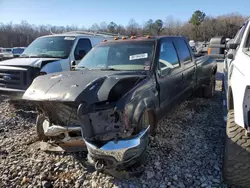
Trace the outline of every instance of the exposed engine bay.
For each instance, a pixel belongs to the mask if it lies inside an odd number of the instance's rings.
[[[112,75],[112,72],[83,70],[81,71],[61,73],[37,77],[29,89],[24,93],[23,99],[31,101],[38,107],[39,114],[37,124],[38,136],[40,135],[41,140],[48,141],[52,140],[58,145],[63,144],[70,145],[72,150],[72,143],[76,143],[80,141],[84,141],[84,145],[80,146],[80,150],[84,148],[88,150],[88,163],[95,167],[96,170],[121,168],[129,164],[133,165],[134,158],[139,158],[145,150],[147,146],[147,142],[149,126],[134,135],[134,124],[130,122],[130,118],[128,112],[128,104],[132,97],[126,98],[127,93],[132,90],[134,86],[141,82],[147,75],[140,73],[126,73],[120,72]]]
[[[55,137],[63,139],[66,137],[81,137],[81,123],[80,119],[84,119],[85,116],[89,116],[87,118],[91,126],[91,139],[89,134],[87,137],[93,141],[107,141],[115,138],[116,137],[122,137],[125,130],[124,124],[123,123],[122,114],[114,110],[114,108],[108,109],[100,109],[92,113],[82,114],[78,118],[77,111],[77,105],[71,103],[51,102],[37,102],[41,114],[44,114],[46,121],[48,127],[44,130],[44,134],[49,137]],[[127,136],[127,134],[124,135]]]

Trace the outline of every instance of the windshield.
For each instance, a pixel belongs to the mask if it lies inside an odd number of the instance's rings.
[[[63,58],[67,58],[69,55],[70,51],[75,39],[75,37],[55,36],[51,37],[49,37],[39,38],[34,41],[26,48],[21,56],[22,57],[44,57]]]
[[[144,42],[146,41],[137,41],[135,42],[128,42],[108,43],[97,46],[90,51],[81,61],[78,65],[78,67],[82,67],[92,69],[106,69],[129,70],[149,70],[152,60],[154,48],[154,42],[150,41]]]
[[[4,49],[5,52],[11,53],[13,51],[10,49]]]
[[[22,54],[24,50],[25,49],[20,48],[16,48],[12,50],[13,54]]]

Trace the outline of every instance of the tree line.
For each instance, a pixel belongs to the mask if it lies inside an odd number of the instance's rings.
[[[80,27],[74,26],[62,26],[42,25],[38,25],[30,24],[26,21],[22,21],[20,24],[6,23],[0,23],[0,47],[4,47],[27,46],[35,39],[40,36],[46,35],[54,33],[63,33],[63,32],[79,30],[96,31],[110,32],[111,33],[125,35],[129,36],[134,35],[138,36],[143,35],[179,35],[187,37],[187,39],[191,40],[200,41],[209,41],[212,37],[217,36],[224,36],[232,39],[240,27],[248,18],[238,13],[233,13],[219,16],[215,17],[211,16],[207,16],[203,11],[197,10],[192,14],[188,22],[183,22],[172,17],[173,16],[168,16],[164,21],[160,19],[154,20],[150,19],[146,22],[142,24],[137,23],[134,19],[131,19],[126,26],[112,22],[108,24],[106,22],[102,22],[99,24],[95,23],[89,28]]]

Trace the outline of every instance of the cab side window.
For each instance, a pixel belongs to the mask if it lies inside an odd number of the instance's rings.
[[[80,60],[90,51],[92,47],[91,43],[89,39],[79,39],[75,49],[74,54],[75,60]]]
[[[184,63],[188,63],[192,61],[192,58],[188,47],[186,42],[184,41],[186,40],[180,39],[176,39],[174,42],[175,45],[177,49],[178,53],[179,56],[181,61]]]
[[[248,24],[248,20],[247,22],[243,24],[243,25],[237,34],[235,38],[235,41],[234,42],[238,44],[240,44],[242,40],[244,33]]]
[[[176,50],[173,43],[170,41],[163,41],[161,44],[160,50],[159,61],[158,60],[160,72],[161,76],[164,76],[168,74],[171,70],[175,68],[180,67],[180,64]]]

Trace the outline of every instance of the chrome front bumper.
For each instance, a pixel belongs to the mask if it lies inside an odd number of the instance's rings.
[[[140,157],[146,149],[146,148],[148,144],[148,138],[150,125],[148,127],[132,138],[124,140],[113,141],[113,140],[108,142],[99,148],[96,144],[92,143],[89,142],[84,139],[88,152],[88,162],[93,165],[95,165],[96,170],[99,170],[99,168],[104,168],[108,169],[113,168],[120,166],[132,165],[136,160],[136,159]]]

